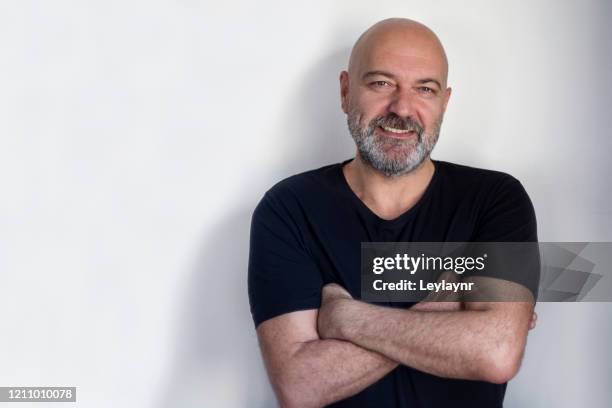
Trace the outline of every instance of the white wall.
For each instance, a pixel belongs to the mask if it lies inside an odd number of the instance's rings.
[[[523,181],[536,207],[541,241],[612,241],[610,103],[612,92],[611,4],[607,1],[362,1],[258,2],[150,1],[6,0],[0,3],[0,318],[0,386],[77,385],[79,407],[270,407],[274,400],[260,360],[246,296],[246,269],[250,213],[265,190],[287,175],[351,157],[354,149],[339,107],[337,78],[354,40],[371,23],[390,16],[409,16],[430,25],[441,37],[450,59],[450,81],[454,91],[434,158],[507,171]],[[596,304],[539,304],[539,327],[531,333],[523,369],[508,388],[507,407],[612,407],[612,354],[612,303]]]

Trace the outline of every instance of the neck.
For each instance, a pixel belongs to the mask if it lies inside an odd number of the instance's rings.
[[[353,191],[369,209],[381,218],[389,220],[397,217],[414,206],[422,196],[433,176],[435,168],[429,156],[416,168],[409,173],[400,176],[392,177],[387,176],[363,162],[358,153],[354,160],[344,166],[343,172],[348,184]]]

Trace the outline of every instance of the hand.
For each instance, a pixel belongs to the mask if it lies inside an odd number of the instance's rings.
[[[537,321],[537,317],[538,317],[536,312],[534,312],[531,319],[529,323],[529,330],[535,329]]]
[[[322,295],[321,306],[318,313],[317,323],[319,336],[323,339],[336,338],[341,338],[341,324],[343,320],[339,315],[343,307],[346,307],[347,303],[353,301],[352,297],[344,288],[335,283],[331,283],[324,286],[322,290]]]

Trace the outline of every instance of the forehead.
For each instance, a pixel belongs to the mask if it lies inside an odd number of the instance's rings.
[[[445,81],[447,66],[444,52],[439,43],[433,38],[423,35],[417,35],[410,33],[386,33],[372,38],[363,44],[359,59],[358,70],[360,75],[371,70],[380,70],[389,71],[398,76],[422,75],[435,76],[441,81]]]

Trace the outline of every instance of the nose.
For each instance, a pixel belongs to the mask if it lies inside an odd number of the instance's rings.
[[[392,112],[396,114],[401,117],[407,117],[416,118],[415,101],[415,95],[413,95],[410,89],[397,89],[393,94],[390,102],[388,108],[389,112]]]

